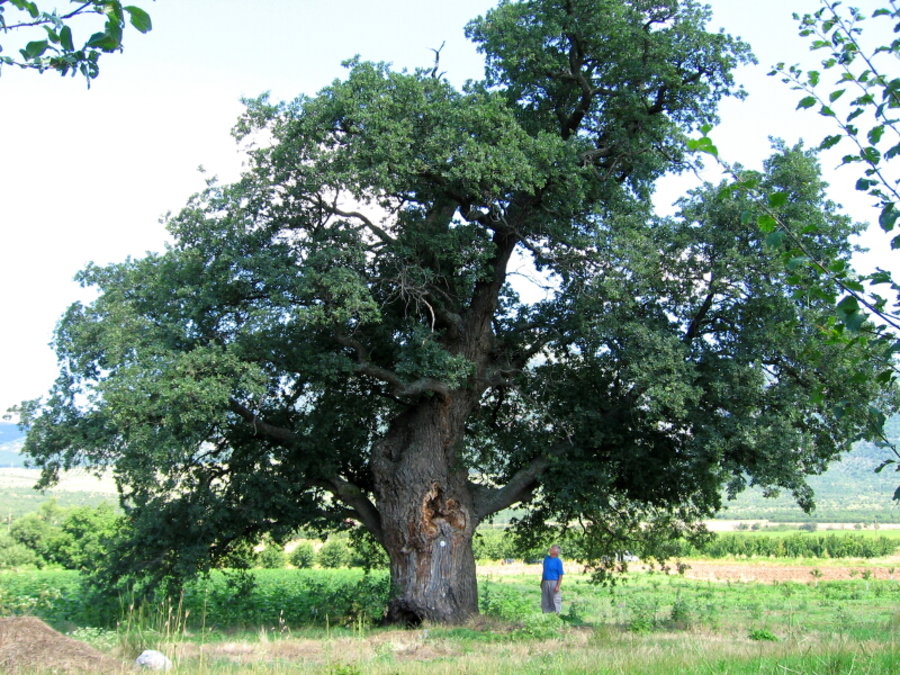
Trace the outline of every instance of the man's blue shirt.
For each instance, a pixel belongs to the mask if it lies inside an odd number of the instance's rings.
[[[543,570],[542,579],[557,581],[564,573],[561,559],[549,556],[545,556],[543,563]]]

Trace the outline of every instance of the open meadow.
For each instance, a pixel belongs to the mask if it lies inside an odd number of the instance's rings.
[[[351,569],[255,570],[255,587],[241,595],[221,572],[188,587],[181,598],[137,609],[126,602],[103,605],[83,595],[76,572],[44,570],[0,575],[0,615],[33,615],[111,658],[105,667],[124,670],[144,648],[158,649],[170,657],[182,673],[507,673],[895,673],[900,659],[900,555],[871,559],[692,560],[684,575],[647,571],[637,565],[626,581],[611,588],[593,586],[586,575],[570,572],[564,585],[563,616],[539,614],[538,566],[486,564],[479,567],[481,615],[462,627],[424,626],[408,629],[378,627],[377,620],[389,587],[386,573]],[[41,673],[51,661],[16,659],[14,646],[0,646],[0,668],[7,672]]]

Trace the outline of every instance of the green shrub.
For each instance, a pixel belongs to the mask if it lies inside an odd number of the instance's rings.
[[[382,569],[387,569],[389,565],[389,558],[385,549],[368,531],[362,528],[357,528],[350,532],[350,553],[349,564],[353,567],[360,567],[365,570]]]
[[[629,631],[636,633],[644,633],[649,632],[656,628],[658,624],[656,614],[658,607],[657,602],[640,598],[634,598],[630,604],[630,615],[627,621],[627,627]]]
[[[512,536],[501,529],[486,528],[478,530],[473,540],[473,552],[476,560],[498,560],[520,558],[522,553],[517,550]]]
[[[693,608],[687,600],[679,595],[674,602],[670,614],[670,620],[673,626],[677,628],[684,629],[690,628],[695,622],[695,613]]]
[[[59,533],[48,542],[46,556],[49,561],[57,563],[68,569],[84,570],[97,568],[100,560],[105,556],[109,542],[116,534],[123,523],[123,518],[108,504],[102,504],[96,507],[77,507],[68,511],[60,526]]]
[[[303,541],[294,548],[289,557],[290,564],[299,569],[305,569],[313,566],[315,559],[315,552],[311,543]]]
[[[486,584],[480,595],[480,610],[488,615],[512,622],[517,622],[536,611],[536,605],[519,591],[515,589],[496,584]]]
[[[797,533],[784,536],[733,533],[717,535],[699,549],[683,543],[679,552],[681,556],[701,555],[714,558],[730,556],[739,557],[842,558],[854,557],[865,558],[888,556],[893,554],[897,547],[897,541],[888,537],[871,537],[855,534],[827,534]]]
[[[748,636],[751,640],[758,641],[778,641],[778,638],[770,631],[766,629],[751,629]]]
[[[282,547],[274,544],[269,544],[256,554],[256,562],[258,567],[269,569],[280,569],[285,567],[287,557]]]
[[[60,536],[61,531],[59,526],[51,523],[39,513],[30,513],[16,520],[10,527],[9,536],[16,542],[28,548],[41,558],[47,559],[49,555],[51,542]]]
[[[19,542],[7,535],[0,535],[0,570],[23,568],[24,567],[38,567],[43,566],[43,561],[35,551]]]
[[[347,566],[350,560],[350,551],[348,546],[343,540],[335,539],[329,539],[321,548],[318,555],[318,563],[321,567],[328,568],[337,568]]]

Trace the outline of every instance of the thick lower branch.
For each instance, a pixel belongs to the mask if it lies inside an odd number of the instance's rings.
[[[550,459],[545,456],[534,459],[529,465],[519,470],[503,487],[495,488],[470,483],[476,519],[479,521],[490,515],[531,497],[540,483],[540,478],[550,465]]]
[[[359,374],[368,376],[386,383],[392,387],[394,395],[398,397],[414,397],[426,393],[433,393],[445,398],[449,395],[450,389],[445,383],[433,378],[422,378],[410,382],[406,381],[390,369],[376,365],[368,361],[368,350],[355,339],[345,336],[337,335],[336,339],[340,344],[352,348],[356,352],[357,360],[354,371]]]
[[[294,433],[287,429],[270,424],[262,420],[251,410],[233,398],[230,402],[230,409],[252,425],[257,432],[281,444],[286,445],[292,444],[296,441],[296,437]]]
[[[327,487],[335,496],[352,509],[366,528],[380,543],[384,542],[383,532],[380,514],[377,509],[361,489],[345,480],[338,477],[330,477],[327,482]]]

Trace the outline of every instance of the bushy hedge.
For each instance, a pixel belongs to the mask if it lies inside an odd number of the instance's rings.
[[[326,625],[356,625],[373,623],[382,618],[387,603],[390,584],[388,574],[381,572],[366,574],[359,570],[259,570],[252,571],[253,584],[249,589],[229,583],[225,573],[216,570],[209,577],[187,584],[182,598],[168,604],[161,599],[148,603],[149,611],[167,612],[170,606],[177,606],[191,627],[224,628]],[[54,624],[70,622],[83,626],[112,627],[135,610],[127,598],[100,601],[85,589],[77,572],[64,570],[36,571],[0,574],[0,615],[21,614],[35,615]]]
[[[830,558],[870,558],[892,555],[897,547],[897,540],[886,537],[868,537],[852,534],[819,534],[806,533],[784,536],[751,535],[741,534],[720,534],[699,549],[684,543],[679,554],[685,557],[698,556],[717,558],[732,556],[739,557]]]

